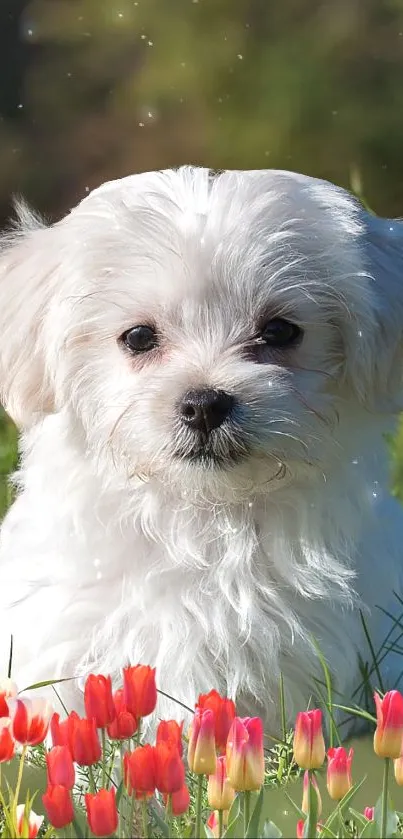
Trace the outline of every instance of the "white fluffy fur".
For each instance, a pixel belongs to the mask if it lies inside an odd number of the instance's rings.
[[[328,661],[339,697],[350,698],[360,681],[360,660],[371,660],[358,611],[362,607],[377,651],[390,626],[377,606],[393,611],[393,591],[402,592],[402,513],[390,495],[385,433],[392,431],[402,402],[403,227],[369,215],[347,192],[322,181],[280,171],[225,172],[214,177],[207,169],[189,168],[130,176],[95,190],[61,222],[46,228],[23,209],[21,228],[6,237],[0,260],[0,381],[4,405],[23,430],[17,498],[2,527],[0,557],[1,631],[4,669],[11,628],[15,637],[15,674],[20,684],[95,671],[116,673],[127,662],[157,665],[159,687],[191,707],[198,693],[214,687],[238,697],[241,708],[262,713],[272,731],[278,726],[278,673],[284,674],[289,718],[306,705],[322,675],[311,638],[315,637]],[[214,433],[216,450],[225,455],[229,439],[249,456],[226,468],[207,468],[177,459],[175,449],[190,444],[176,417],[176,402],[193,387],[217,387],[235,394],[241,406],[234,421]],[[290,318],[305,330],[301,345],[256,362],[244,353],[262,316]],[[153,354],[131,359],[117,341],[127,328],[150,320],[156,323],[163,343]],[[399,676],[400,656],[383,661],[386,681],[391,686]],[[78,702],[76,682],[65,687],[66,702]],[[160,713],[181,716],[182,710],[167,700]]]

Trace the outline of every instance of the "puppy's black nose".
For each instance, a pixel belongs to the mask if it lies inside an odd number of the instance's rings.
[[[190,428],[194,430],[208,434],[211,430],[220,426],[228,416],[235,403],[234,397],[222,390],[206,389],[201,390],[189,390],[184,396],[180,405],[180,413],[182,422]]]

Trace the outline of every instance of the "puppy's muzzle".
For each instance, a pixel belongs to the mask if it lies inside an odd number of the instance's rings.
[[[207,437],[213,429],[219,428],[222,424],[229,416],[235,405],[235,400],[232,395],[222,390],[208,389],[195,390],[189,390],[184,396],[179,406],[179,412],[181,421],[187,428]]]

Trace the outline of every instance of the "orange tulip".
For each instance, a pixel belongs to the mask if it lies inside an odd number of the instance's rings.
[[[25,804],[21,804],[16,806],[16,819],[17,833],[18,837],[23,836],[29,839],[36,839],[38,833],[43,821],[44,817],[37,814],[32,810],[28,812],[27,817],[25,814]]]
[[[137,718],[145,717],[152,713],[155,709],[157,701],[157,693],[155,679],[155,669],[148,666],[139,665],[123,668],[123,678],[124,684],[123,688],[124,702],[128,710]]]
[[[230,728],[235,717],[236,711],[234,702],[226,697],[222,697],[216,690],[211,690],[208,694],[200,695],[196,707],[203,711],[210,710],[214,713],[214,731],[216,747],[220,753],[225,754],[227,741]]]
[[[124,781],[129,795],[136,794],[136,798],[143,798],[153,795],[156,787],[156,764],[154,747],[147,745],[137,747],[134,751],[125,753],[124,758]]]
[[[351,768],[354,750],[351,748],[347,754],[346,748],[340,747],[329,749],[327,753],[328,760],[327,775],[327,787],[328,793],[331,799],[337,801],[342,799],[352,787]]]
[[[68,746],[55,746],[46,755],[48,783],[54,786],[60,785],[64,786],[68,789],[72,789],[75,782],[75,772],[70,750]]]
[[[70,714],[68,733],[70,747],[73,761],[81,765],[88,766],[98,762],[101,758],[101,747],[96,726],[95,719],[88,720],[77,716],[73,717]]]
[[[157,746],[161,742],[172,742],[177,748],[181,757],[183,753],[183,744],[182,739],[183,721],[180,725],[174,720],[162,720],[158,726],[156,736],[156,742]]]
[[[155,746],[156,778],[156,786],[159,791],[163,793],[170,794],[177,792],[182,788],[185,782],[185,774],[184,765],[176,745],[170,741],[163,741]]]
[[[42,799],[48,820],[53,827],[60,829],[66,826],[72,822],[74,818],[74,813],[72,800],[70,791],[63,786],[59,785],[55,786],[49,785]]]
[[[107,732],[110,739],[119,740],[130,739],[134,734],[138,728],[137,720],[133,715],[126,707],[124,702],[123,689],[118,689],[113,695],[113,700],[115,708],[115,719],[107,727]]]
[[[260,718],[243,718],[235,717],[228,736],[226,755],[226,763],[229,783],[237,791],[246,791],[259,790],[263,784],[265,772],[263,742],[263,726]]]
[[[322,729],[322,713],[320,709],[298,713],[296,720],[293,748],[295,762],[303,769],[317,769],[322,766],[325,758],[325,747]]]
[[[10,699],[8,702],[10,713],[12,733],[15,739],[20,743],[24,745],[36,745],[43,742],[47,734],[53,710],[49,701],[43,698],[37,697],[35,698],[26,698]]]
[[[111,676],[107,676],[90,674],[86,680],[84,692],[84,702],[86,715],[88,719],[94,718],[98,728],[105,728],[108,724],[112,723],[116,716],[116,712],[112,694]]]
[[[386,693],[383,699],[376,692],[374,696],[377,718],[377,726],[374,736],[374,750],[377,755],[382,758],[390,758],[395,759],[399,758],[402,750],[403,728],[403,696],[399,691],[393,690]]]
[[[118,813],[116,803],[116,796],[114,786],[110,789],[100,789],[96,794],[86,793],[85,799],[88,823],[91,831],[95,836],[100,837],[108,836],[116,831],[118,824]]]
[[[208,779],[207,794],[209,806],[214,810],[229,810],[235,797],[235,792],[228,780],[227,775],[226,756],[218,756],[215,774],[209,775]]]
[[[171,808],[173,816],[178,816],[182,815],[188,811],[190,803],[190,796],[188,788],[185,783],[181,789],[171,794]],[[168,795],[164,794],[164,799],[165,805],[167,805],[168,799]]]
[[[188,758],[189,769],[196,774],[214,774],[216,767],[216,756],[214,730],[214,713],[210,710],[202,711],[197,707],[193,719],[189,729]]]
[[[0,720],[0,763],[8,761],[13,757],[15,749],[15,742],[11,732],[11,722],[10,718],[2,717]]]

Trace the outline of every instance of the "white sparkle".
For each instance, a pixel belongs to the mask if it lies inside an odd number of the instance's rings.
[[[138,124],[140,128],[144,127],[144,123],[143,122],[139,122]]]
[[[96,577],[97,580],[101,580],[103,575],[102,576],[102,572],[97,572]]]
[[[95,567],[99,567],[101,564],[101,560],[99,558],[95,558],[93,564]]]
[[[360,338],[361,338],[363,333],[362,333],[361,329],[360,331],[359,329],[357,333]]]
[[[241,54],[237,54],[237,57],[239,60],[243,60],[243,55]]]
[[[373,491],[372,494],[373,498],[377,498],[377,493]]]
[[[394,231],[394,227],[392,226],[390,226],[389,229],[392,233]]]

